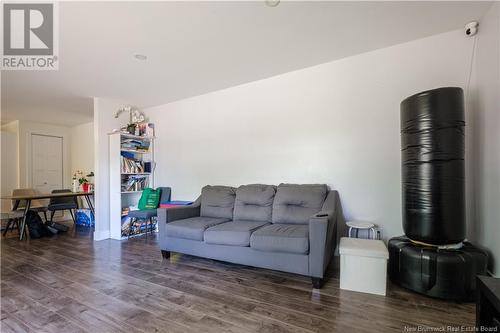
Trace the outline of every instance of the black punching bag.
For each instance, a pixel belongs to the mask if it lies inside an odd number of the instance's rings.
[[[461,242],[465,237],[464,129],[464,101],[462,88],[447,87],[422,92],[406,98],[401,104],[402,183],[403,227],[405,233],[411,240],[438,245],[452,244]]]

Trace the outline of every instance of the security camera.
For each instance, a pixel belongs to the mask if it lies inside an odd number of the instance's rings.
[[[465,34],[470,37],[471,37],[477,34],[478,28],[479,23],[474,21],[465,25]]]

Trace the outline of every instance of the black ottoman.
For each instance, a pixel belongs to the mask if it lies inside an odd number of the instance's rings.
[[[412,242],[405,236],[390,239],[388,243],[389,257],[389,277],[391,281],[401,286],[419,293],[438,298],[460,301],[474,301],[476,296],[476,275],[485,275],[489,256],[485,252],[465,241],[462,248],[455,250],[441,250],[436,247],[419,245]]]

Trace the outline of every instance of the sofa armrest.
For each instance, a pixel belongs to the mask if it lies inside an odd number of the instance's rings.
[[[178,220],[199,216],[200,216],[200,206],[189,205],[189,206],[180,207],[164,208],[159,208],[157,212],[158,220],[159,222],[163,222],[168,223]]]
[[[159,235],[160,245],[163,250],[164,248],[163,244],[166,234],[166,224],[174,221],[193,217],[200,216],[201,198],[199,197],[192,205],[168,208],[157,208],[157,223]]]
[[[167,208],[157,208],[157,214],[158,224],[169,223],[174,221],[193,217],[200,216],[201,201],[199,197],[193,204],[187,206],[183,206]]]
[[[334,253],[337,244],[338,232],[343,222],[343,217],[338,192],[336,191],[329,191],[323,206],[322,211],[312,216],[309,221],[309,241],[310,245],[309,254],[309,271],[311,276],[315,277],[322,278],[327,267]]]

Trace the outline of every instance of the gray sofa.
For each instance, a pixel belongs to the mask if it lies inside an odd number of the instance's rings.
[[[279,186],[255,184],[235,188],[226,186],[204,186],[201,195],[193,205],[158,210],[159,239],[163,257],[168,259],[171,251],[235,263],[295,273],[312,277],[314,288],[321,288],[325,271],[332,257],[345,223],[338,193],[334,191],[329,191],[326,185],[316,184],[307,185],[281,184]]]

